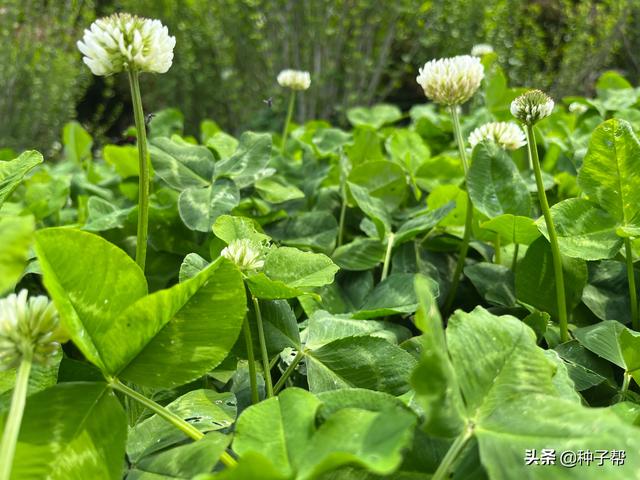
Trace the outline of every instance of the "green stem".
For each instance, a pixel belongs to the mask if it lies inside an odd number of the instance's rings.
[[[270,370],[271,370],[275,367],[278,362],[279,358],[279,355],[277,355],[270,359]]]
[[[135,425],[145,409],[140,404],[129,397],[124,397],[125,413],[126,411],[127,415],[130,428]],[[135,389],[136,388],[133,384],[131,388]]]
[[[532,125],[527,125],[527,133],[529,156],[535,175],[539,200],[541,208],[545,221],[548,233],[552,253],[556,290],[561,342],[569,341],[568,323],[565,290],[561,256],[555,227],[551,215],[544,187],[533,127]]]
[[[293,113],[295,101],[295,90],[292,90],[291,93],[285,122],[282,134],[282,139],[281,152],[284,153],[285,149],[288,132],[289,126]]]
[[[444,458],[431,478],[431,480],[442,480],[450,477],[450,472],[455,462],[462,451],[473,434],[473,427],[470,423],[465,429],[454,441],[451,445]]]
[[[496,234],[496,235],[494,243],[494,263],[497,264],[501,264],[501,239],[500,234]]]
[[[274,387],[274,394],[277,394],[282,388],[299,363],[304,357],[304,353],[302,351],[298,351],[291,363],[284,372],[280,378],[276,383]]]
[[[387,246],[383,266],[381,276],[381,282],[387,278],[392,250],[394,245],[394,241],[395,237],[393,233],[389,233],[387,239]]]
[[[29,377],[32,365],[32,352],[29,351],[24,353],[16,375],[15,384],[12,396],[10,409],[7,417],[1,444],[0,445],[0,480],[9,480],[11,473],[16,446],[19,434],[25,406]]]
[[[337,243],[337,247],[340,247],[343,243],[343,236],[346,213],[347,204],[346,189],[344,185],[341,185],[341,207],[339,219],[339,226]]]
[[[457,108],[456,104],[450,107],[450,112],[452,119],[454,133],[461,160],[463,167],[466,181],[467,172],[469,167],[466,154],[465,145],[461,130],[459,117]]]
[[[511,268],[515,275],[516,270],[518,257],[519,251],[519,245],[517,242],[514,247],[513,257],[512,262]]]
[[[467,209],[462,242],[451,285],[445,302],[444,311],[448,313],[452,308],[457,292],[469,247],[471,238],[473,218],[473,206],[469,195],[467,195]],[[468,162],[466,153],[464,140],[462,136],[459,117],[456,105],[452,105],[450,109],[455,137],[464,171],[466,180],[468,169]]]
[[[464,234],[452,280],[452,283],[448,293],[444,308],[445,312],[450,313],[457,291],[465,264],[466,257],[468,252],[471,238],[473,215],[473,206],[470,197],[467,196],[466,214]]]
[[[259,342],[261,351],[262,361],[264,373],[266,393],[267,398],[273,397],[273,388],[270,370],[270,363],[267,350],[263,324],[259,301],[256,297],[252,295],[252,299],[254,307],[257,326],[258,328]]]
[[[637,293],[633,263],[633,256],[631,242],[630,238],[625,238],[624,240],[627,271],[629,290],[631,309],[632,328],[639,331],[640,327],[638,316],[638,302]]]
[[[243,331],[245,339],[247,354],[252,400],[252,404],[257,404],[259,401],[259,395],[257,381],[257,376],[255,358],[253,347],[253,341],[250,326],[247,318],[245,317],[243,325]]]
[[[109,383],[112,388],[119,391],[138,402],[180,430],[189,437],[196,441],[201,440],[205,435],[196,428],[177,415],[166,408],[129,387],[116,378],[111,378]],[[238,464],[227,452],[224,452],[219,460],[228,467],[232,467]]]
[[[110,381],[110,386],[114,389],[119,391],[141,404],[155,413],[159,416],[167,421],[191,438],[196,441],[203,438],[205,435],[192,425],[166,408],[160,405],[123,383],[119,379],[115,378]]]
[[[146,128],[141,97],[140,92],[138,74],[135,70],[129,70],[128,73],[132,99],[135,124],[137,133],[137,139],[139,159],[139,190],[138,213],[137,238],[136,249],[136,262],[144,272],[146,261],[147,242],[148,232],[148,221],[150,178],[147,147],[146,132]]]
[[[347,197],[346,180],[349,170],[348,160],[341,148],[340,153],[340,178],[339,189],[341,201],[339,224],[337,243],[337,247],[339,247],[343,244],[347,205]]]
[[[626,370],[624,373],[623,380],[623,384],[621,390],[621,394],[625,394],[628,390],[630,384],[631,376]]]

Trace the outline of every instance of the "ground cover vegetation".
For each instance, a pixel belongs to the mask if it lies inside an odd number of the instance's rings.
[[[492,47],[478,44],[472,54],[428,61],[414,71],[423,99],[405,111],[390,103],[346,109],[347,128],[316,119],[296,122],[294,112],[315,84],[311,72],[287,69],[273,79],[286,106],[283,131],[228,132],[212,119],[201,120],[197,136],[186,133],[182,113],[172,108],[145,115],[146,76],[160,84],[174,62],[176,40],[161,22],[121,13],[98,20],[77,40],[88,71],[97,76],[121,77],[128,83],[135,123],[115,143],[100,144],[77,122],[66,123],[61,134],[62,158],[54,162],[35,150],[3,152],[0,171],[0,478],[213,479],[540,478],[638,478],[640,474],[640,336],[635,261],[640,253],[640,127],[639,90],[612,70],[599,76],[594,97],[570,96],[553,100],[546,92],[511,86]]]

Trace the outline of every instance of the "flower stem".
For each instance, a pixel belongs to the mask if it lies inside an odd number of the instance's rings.
[[[257,383],[255,357],[253,347],[253,343],[250,326],[247,318],[245,317],[243,325],[243,331],[245,339],[247,354],[252,400],[253,405],[259,403],[259,396]]]
[[[146,261],[147,242],[148,232],[148,220],[149,200],[150,178],[147,147],[146,132],[146,128],[141,97],[140,92],[138,74],[135,70],[129,70],[128,74],[132,98],[134,118],[137,134],[137,139],[139,159],[139,190],[138,213],[137,238],[136,245],[136,262],[144,272]]]
[[[625,394],[628,390],[630,384],[631,376],[626,370],[624,373],[623,380],[623,384],[620,390],[621,394]]]
[[[339,225],[337,243],[337,247],[340,247],[343,243],[343,234],[346,214],[347,202],[346,193],[346,189],[343,184],[341,187],[341,206],[339,220]]]
[[[347,158],[341,148],[340,155],[340,178],[339,191],[341,200],[341,204],[339,220],[338,236],[336,248],[341,246],[343,244],[347,205],[347,194],[346,183],[349,170]]]
[[[29,377],[32,365],[32,352],[25,352],[22,359],[16,375],[15,384],[12,396],[10,409],[8,414],[0,448],[0,480],[9,480],[11,473],[16,446],[26,401]]]
[[[630,238],[625,238],[624,240],[627,271],[631,309],[632,328],[639,331],[640,327],[638,316],[638,302],[637,293],[633,263],[633,256],[631,242]]]
[[[459,117],[457,107],[456,105],[452,105],[450,109],[455,137],[461,160],[463,167],[466,181],[466,176],[469,168],[466,153],[464,140],[462,136]]]
[[[555,227],[551,215],[544,187],[533,127],[532,125],[527,125],[527,136],[528,142],[529,158],[534,170],[536,181],[539,200],[549,236],[553,262],[556,290],[561,342],[569,341],[568,323],[564,280],[563,276],[562,261]]]
[[[450,477],[450,471],[458,457],[473,434],[473,427],[470,423],[459,436],[454,440],[442,461],[434,474],[431,478],[431,480],[442,480]]]
[[[383,265],[380,282],[382,282],[387,278],[388,274],[389,267],[392,249],[393,249],[395,237],[393,233],[389,233],[387,237],[387,246]]]
[[[501,239],[500,234],[496,234],[496,236],[494,242],[494,263],[497,264],[501,264]]]
[[[116,378],[112,378],[108,381],[112,388],[119,391],[138,402],[180,430],[189,437],[196,441],[201,440],[206,435],[180,417],[166,408],[150,399],[126,385]],[[237,462],[225,451],[219,460],[228,467],[236,466]]]
[[[516,270],[518,257],[519,251],[519,245],[517,242],[514,247],[512,263],[511,267],[512,273],[513,271],[515,275]]]
[[[299,363],[304,357],[304,352],[299,350],[291,363],[284,372],[280,378],[276,383],[274,387],[274,394],[276,394],[280,391]]]
[[[270,363],[267,350],[263,324],[259,301],[256,297],[252,295],[252,299],[254,307],[257,326],[258,328],[259,341],[260,347],[265,380],[266,396],[268,398],[273,397],[273,387],[270,369]]]
[[[288,132],[289,126],[293,113],[295,101],[295,91],[292,89],[291,93],[288,106],[287,114],[282,134],[282,139],[281,152],[284,153],[285,149]]]
[[[278,363],[279,357],[280,356],[276,355],[270,361],[270,370],[272,370],[276,365]]]
[[[444,311],[449,313],[454,302],[468,251],[471,238],[473,218],[473,206],[469,195],[467,195],[467,207],[462,244],[461,244],[458,258],[451,285],[445,302]],[[466,180],[468,169],[468,162],[466,154],[465,146],[460,127],[460,122],[456,105],[452,105],[450,109],[455,137],[464,171]]]

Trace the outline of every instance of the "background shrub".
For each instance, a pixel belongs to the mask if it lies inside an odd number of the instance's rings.
[[[3,0],[0,4],[0,77],[0,146],[17,148],[38,148],[47,149],[60,136],[63,123],[75,116],[76,104],[88,84],[89,73],[80,60],[75,44],[85,26],[92,20],[93,11],[83,2],[68,0],[47,1],[39,0]]]
[[[407,107],[424,99],[415,81],[417,67],[428,59],[468,52],[475,43],[491,43],[513,84],[541,87],[556,96],[592,93],[595,78],[604,70],[615,67],[636,83],[639,69],[633,53],[640,47],[640,3],[628,0],[449,0],[380,2],[375,0],[181,0],[130,0],[84,1],[5,0],[0,17],[4,49],[0,52],[0,85],[5,93],[0,100],[0,146],[48,148],[66,121],[75,116],[98,138],[118,136],[132,122],[125,78],[91,78],[74,44],[93,18],[122,10],[161,19],[177,38],[174,64],[166,76],[143,75],[145,109],[152,111],[176,105],[184,112],[187,132],[196,133],[201,119],[212,118],[228,131],[237,132],[244,129],[279,128],[286,102],[274,79],[281,69],[289,67],[310,70],[313,87],[298,98],[296,119],[322,118],[344,123],[344,110],[355,105],[366,105],[385,100]],[[263,100],[273,96],[273,109],[268,109]]]

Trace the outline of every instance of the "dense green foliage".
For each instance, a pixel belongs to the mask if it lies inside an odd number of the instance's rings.
[[[126,81],[112,77],[97,79],[90,85],[74,43],[92,18],[123,10],[163,20],[177,40],[175,64],[161,82],[154,76],[143,78],[147,111],[178,106],[183,111],[188,133],[196,134],[200,120],[212,117],[228,131],[267,128],[280,121],[286,104],[273,78],[281,68],[294,67],[312,72],[314,87],[299,100],[296,119],[320,118],[342,123],[347,109],[388,99],[408,106],[420,98],[414,81],[416,66],[428,59],[468,52],[475,43],[491,43],[499,55],[499,60],[515,84],[542,87],[557,95],[592,93],[594,81],[605,68],[619,68],[635,81],[639,72],[634,53],[640,46],[637,27],[640,16],[640,5],[632,0],[516,0],[380,1],[317,0],[310,2],[283,0],[190,0],[186,1],[152,0],[73,1],[11,0],[3,3],[0,25],[4,48],[0,54],[0,87],[7,93],[0,102],[0,147],[50,149],[62,124],[77,116],[96,138],[119,134],[130,122]],[[273,112],[261,101],[274,97]]]
[[[432,2],[430,17],[432,28],[427,30],[427,39],[423,42],[432,56],[449,56],[459,54],[460,45],[468,46],[481,42],[491,44],[496,51],[511,80],[517,84],[541,88],[557,95],[588,92],[603,69],[617,67],[637,77],[638,71],[630,56],[634,33],[633,24],[638,8],[637,2],[622,0],[582,1],[566,0],[493,0],[486,2],[478,2],[471,0],[452,0],[445,2]],[[457,38],[456,42],[450,42],[450,36]]]
[[[3,47],[0,51],[0,87],[3,92],[0,103],[0,147],[27,148],[50,148],[60,135],[60,125],[76,116],[75,108],[89,82],[89,75],[80,60],[75,43],[82,30],[94,14],[80,2],[70,1],[52,2],[13,0],[5,0],[0,6],[0,37]],[[36,16],[31,11],[38,11]]]
[[[595,98],[571,97],[534,127],[562,255],[571,339],[561,343],[549,235],[533,193],[537,190],[524,147],[509,153],[486,141],[474,146],[466,183],[448,114],[432,104],[416,104],[406,114],[388,103],[346,111],[347,130],[318,119],[294,126],[283,147],[278,134],[247,131],[235,137],[210,120],[202,121],[197,138],[187,134],[179,111],[162,110],[148,124],[152,171],[148,262],[144,271],[134,261],[139,173],[136,147],[128,144],[97,145],[77,122],[65,125],[62,158],[57,163],[31,150],[0,164],[0,294],[19,288],[47,292],[55,303],[70,340],[51,366],[34,366],[11,478],[198,479],[322,479],[431,478],[498,479],[525,478],[639,478],[640,466],[640,334],[628,281],[635,278],[633,261],[640,253],[640,141],[640,92],[619,75],[608,71],[598,80]],[[510,120],[509,103],[522,89],[510,88],[493,54],[483,58],[487,73],[482,88],[461,116],[465,139],[474,127],[492,120]],[[525,465],[526,450],[626,451],[624,464],[537,465]],[[469,195],[474,209],[472,242],[452,312],[442,308],[452,282]],[[6,412],[16,369],[0,372],[0,426],[8,423]],[[252,249],[256,256],[226,254],[240,245]]]

